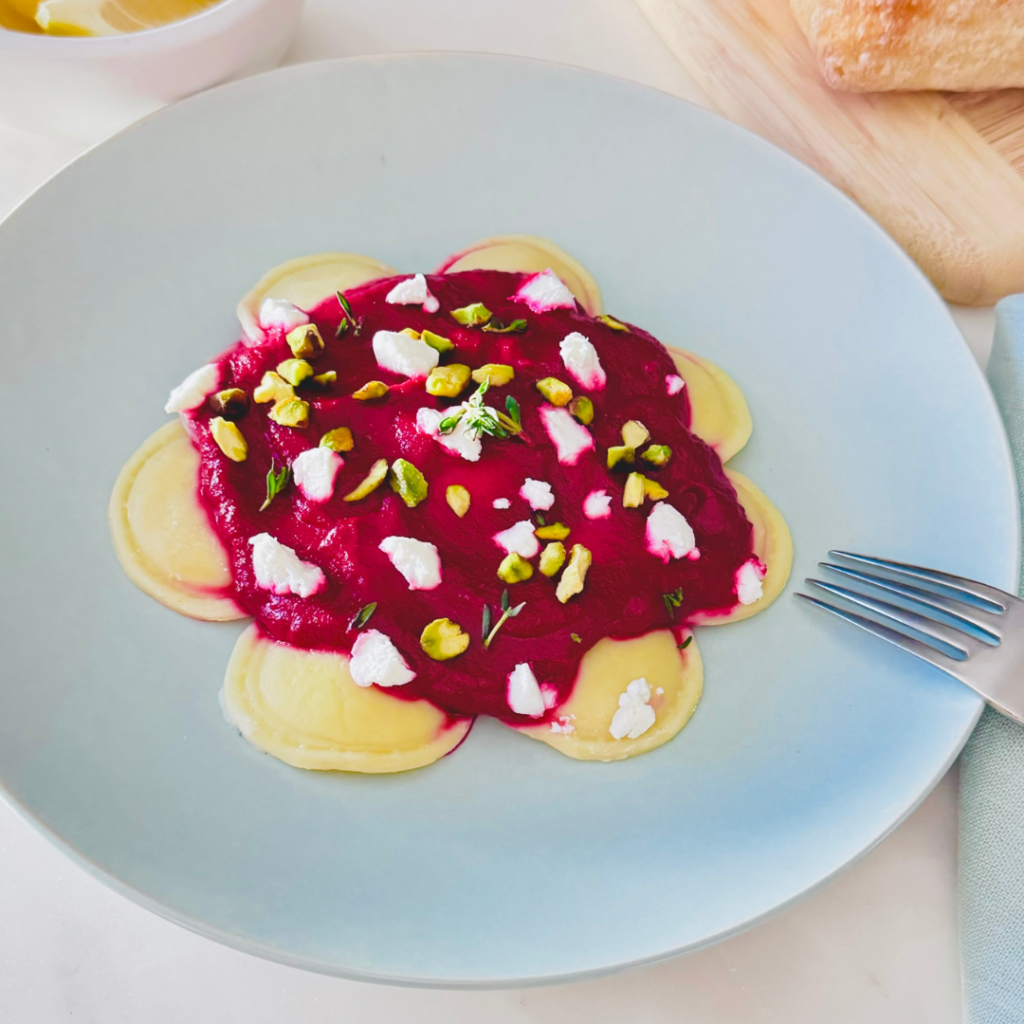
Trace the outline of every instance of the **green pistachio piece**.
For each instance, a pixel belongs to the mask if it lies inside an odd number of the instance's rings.
[[[276,369],[277,373],[286,381],[293,386],[298,386],[305,380],[313,376],[313,368],[309,362],[304,359],[294,358],[281,362]]]
[[[386,459],[381,458],[374,462],[368,474],[364,479],[355,489],[344,496],[343,500],[350,502],[362,500],[374,491],[383,481],[386,477],[388,472],[388,464]]]
[[[446,365],[434,367],[430,372],[426,380],[426,390],[432,395],[440,397],[455,397],[466,387],[470,379],[470,367],[463,364],[454,363]]]
[[[235,462],[242,462],[246,460],[248,452],[247,442],[236,424],[218,416],[210,420],[210,432],[215,442],[226,457]]]
[[[460,626],[447,618],[432,620],[421,633],[420,644],[425,653],[434,660],[442,661],[451,659],[462,654],[467,650],[470,640],[469,634],[463,632]]]
[[[416,340],[420,340],[421,337],[420,332],[412,328],[403,328],[399,333],[406,335]]]
[[[228,420],[236,420],[245,415],[249,407],[249,399],[245,391],[237,388],[232,388],[219,391],[209,399],[209,403],[214,412]]]
[[[283,426],[303,429],[307,427],[309,422],[309,405],[306,401],[296,398],[291,398],[275,405],[268,414],[271,419]]]
[[[559,522],[537,527],[534,532],[536,537],[543,540],[563,540],[569,536],[570,532],[570,528]]]
[[[470,507],[471,499],[470,493],[467,488],[461,485],[454,484],[447,487],[446,492],[446,500],[450,507],[459,518],[463,518],[467,513]]]
[[[649,432],[645,426],[638,420],[630,420],[625,423],[621,429],[621,433],[624,444],[635,449],[640,447],[649,440],[650,436]]]
[[[509,365],[488,363],[472,371],[472,379],[477,383],[481,384],[486,380],[492,388],[503,386],[511,382],[515,375],[513,367]]]
[[[413,508],[427,498],[428,490],[428,485],[424,475],[411,463],[401,458],[394,461],[391,467],[390,482],[393,489],[402,499],[408,507]]]
[[[562,567],[566,559],[566,551],[564,545],[557,540],[547,544],[541,553],[538,566],[541,573],[548,577],[554,577]]]
[[[623,506],[629,508],[635,508],[640,507],[643,503],[645,495],[644,478],[642,474],[635,472],[631,472],[627,479],[623,495]]]
[[[527,580],[533,576],[533,567],[530,563],[517,553],[513,552],[507,555],[500,564],[497,573],[498,577],[504,582],[510,584]]]
[[[379,381],[374,380],[369,382],[352,394],[352,397],[360,401],[366,401],[380,398],[387,394],[389,390],[389,386]]]
[[[266,371],[263,376],[260,385],[253,391],[253,400],[258,403],[281,402],[295,397],[294,388],[275,371]]]
[[[458,323],[464,326],[478,326],[488,322],[491,318],[492,314],[482,303],[478,302],[451,311],[452,318]]]
[[[628,326],[607,314],[603,314],[595,318],[612,329],[618,331],[628,332],[629,330]]]
[[[655,501],[668,497],[669,492],[657,482],[646,477],[642,477],[645,498]]]
[[[663,466],[667,464],[671,457],[672,452],[669,446],[665,445],[651,445],[641,454],[641,458],[655,466]]]
[[[352,431],[347,427],[339,427],[326,432],[320,439],[319,446],[328,448],[337,453],[352,451],[354,443]]]
[[[613,446],[607,450],[607,468],[612,469],[621,462],[633,464],[635,457],[635,449],[624,444],[623,446]]]
[[[563,382],[553,377],[548,377],[537,381],[535,386],[545,399],[555,406],[565,406],[572,400],[573,396],[571,388]]]
[[[574,595],[582,592],[587,573],[592,563],[592,554],[586,547],[576,543],[572,548],[569,562],[560,578],[556,591],[556,597],[561,603],[565,603]]]
[[[571,400],[568,405],[568,410],[579,422],[585,426],[589,425],[593,421],[594,415],[594,409],[592,401],[589,397],[583,396],[579,396]]]
[[[286,340],[295,358],[314,358],[323,351],[324,343],[318,329],[315,324],[305,324],[295,328],[286,334]]]
[[[312,381],[319,386],[325,387],[336,382],[337,378],[337,374],[336,371],[327,371],[327,372],[313,376]]]
[[[420,335],[420,340],[441,353],[449,351],[454,348],[454,343],[447,338],[425,329]]]

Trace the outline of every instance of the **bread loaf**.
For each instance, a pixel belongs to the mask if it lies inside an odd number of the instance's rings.
[[[794,13],[816,54],[822,75],[831,87],[855,91],[928,90],[971,91],[1024,87],[1024,0],[790,0]]]

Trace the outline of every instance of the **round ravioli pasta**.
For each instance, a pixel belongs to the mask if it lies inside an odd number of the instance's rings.
[[[143,591],[175,611],[202,620],[223,621],[246,617],[226,592],[233,581],[225,552],[197,498],[200,459],[178,419],[157,430],[132,456],[119,475],[110,500],[108,512],[115,552],[128,577]]]
[[[360,687],[351,679],[347,658],[337,653],[305,650],[266,639],[254,622],[239,636],[227,668],[222,695],[223,710],[245,738],[258,748],[297,768],[368,773],[394,773],[426,766],[451,751],[464,739],[473,724],[470,718],[451,718],[428,701],[400,699],[377,687]]]

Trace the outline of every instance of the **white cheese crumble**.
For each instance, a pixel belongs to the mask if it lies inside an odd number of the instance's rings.
[[[530,478],[526,478],[518,493],[530,506],[534,510],[548,511],[553,506],[555,499],[552,489],[551,484],[545,481]]]
[[[560,342],[559,349],[564,365],[569,373],[581,387],[590,390],[598,390],[604,387],[607,379],[595,347],[584,335],[578,332],[571,332]]]
[[[493,500],[492,505],[493,508],[503,510],[510,508],[511,504],[510,500],[506,498],[498,498]]]
[[[386,302],[393,304],[407,305],[420,304],[425,312],[432,313],[439,309],[439,300],[431,293],[423,273],[417,273],[412,277],[398,283],[390,290],[386,297]]]
[[[619,706],[612,719],[609,731],[613,738],[617,740],[624,738],[635,739],[642,735],[655,723],[656,717],[655,710],[649,706],[651,691],[645,678],[641,677],[630,682],[619,698]]]
[[[551,732],[555,734],[570,735],[575,731],[575,725],[574,723],[575,715],[563,716],[551,722]]]
[[[525,280],[513,297],[514,301],[523,302],[536,314],[560,308],[576,309],[576,302],[572,293],[554,272],[549,268],[544,271],[536,274]]]
[[[401,654],[386,635],[374,629],[369,629],[360,633],[353,646],[348,669],[353,680],[358,686],[365,687],[375,684],[382,687],[388,687],[405,685],[415,678],[416,673],[410,668]]]
[[[390,536],[383,539],[379,545],[379,549],[388,555],[393,565],[407,581],[410,590],[432,590],[440,584],[442,579],[441,564],[438,550],[434,544],[409,537],[397,536]]]
[[[529,520],[522,520],[507,529],[498,533],[493,536],[494,542],[508,553],[517,553],[522,557],[528,559],[535,557],[540,549],[540,543],[534,534],[534,524]]]
[[[447,413],[427,407],[421,407],[417,412],[416,422],[419,431],[432,437],[448,450],[468,461],[475,462],[481,458],[482,442],[481,438],[473,436],[464,423],[464,419],[460,419],[453,430],[447,434],[440,434],[438,426]]]
[[[380,368],[414,379],[425,378],[433,368],[437,366],[439,361],[439,352],[419,339],[403,333],[382,330],[375,332],[372,343],[374,355]]]
[[[565,408],[544,405],[538,410],[544,427],[550,439],[556,448],[558,460],[562,465],[575,465],[583,453],[594,448],[593,438],[584,426],[577,422]]]
[[[596,520],[610,517],[611,496],[604,490],[596,490],[589,493],[584,501],[583,506],[584,515],[589,519]]]
[[[507,678],[507,701],[510,708],[514,713],[537,718],[544,716],[546,708],[540,686],[529,664],[521,663],[516,665]]]
[[[673,558],[696,557],[696,541],[694,533],[684,516],[676,509],[665,501],[657,503],[648,518],[646,526],[646,542],[647,550],[667,564]]]
[[[326,578],[322,570],[317,566],[299,559],[294,549],[280,543],[268,533],[261,533],[250,538],[248,542],[252,547],[252,563],[258,586],[277,595],[292,594],[306,598],[320,591],[326,585]]]
[[[685,381],[679,375],[667,375],[665,378],[666,389],[669,396],[673,396],[681,392],[685,386]]]
[[[332,497],[337,476],[344,465],[344,461],[340,455],[327,447],[317,447],[305,451],[295,458],[291,465],[292,476],[296,485],[305,497],[311,501],[324,502]]]
[[[759,560],[751,559],[746,562],[736,571],[734,584],[738,600],[741,605],[749,605],[760,599],[763,595],[763,581],[765,574],[765,568]]]
[[[207,364],[189,374],[182,383],[172,390],[164,408],[166,413],[180,413],[198,408],[218,387],[220,379],[220,367],[214,364]]]
[[[260,307],[259,314],[260,325],[264,330],[276,327],[286,332],[296,327],[310,322],[309,315],[287,300],[269,297],[264,299]]]

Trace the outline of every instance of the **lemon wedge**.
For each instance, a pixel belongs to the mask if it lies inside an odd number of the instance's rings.
[[[128,33],[152,28],[195,15],[211,5],[211,0],[42,0],[35,13],[35,21],[44,32],[53,35],[76,36],[100,36]]]

